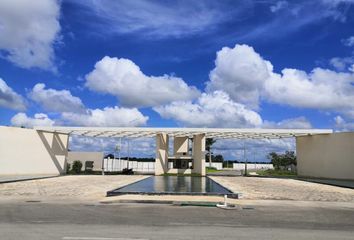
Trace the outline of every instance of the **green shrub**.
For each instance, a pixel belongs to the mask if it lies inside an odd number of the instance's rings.
[[[258,169],[257,174],[261,176],[265,176],[282,177],[280,176],[287,177],[296,176],[296,172],[289,171],[285,170],[267,169],[265,170],[259,170]]]
[[[83,165],[81,161],[77,160],[76,159],[73,163],[72,167],[72,171],[77,174],[80,173]]]
[[[219,171],[214,167],[206,167],[206,173],[210,173],[217,172]]]
[[[68,163],[66,163],[66,172],[67,174],[71,171],[70,170],[71,165]]]

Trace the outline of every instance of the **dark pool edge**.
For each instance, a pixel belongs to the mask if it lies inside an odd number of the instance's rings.
[[[153,176],[149,176],[151,177],[147,177],[131,183],[127,184],[112,190],[106,192],[106,197],[108,197],[108,193],[109,193],[120,190],[121,189],[129,186],[133,184],[135,184],[142,181],[152,177],[155,177]]]
[[[218,185],[230,192],[231,194],[235,194],[239,195],[239,193],[235,193],[230,189],[229,188],[224,186],[211,178],[207,176],[205,177],[207,177],[212,181],[216,183]]]
[[[144,192],[140,191],[120,192],[116,192],[121,189],[145,180],[152,177],[156,177],[155,176],[151,176],[146,178],[145,178],[128,184],[112,190],[106,192],[106,197],[118,196],[125,195],[151,195],[149,196],[156,195],[175,195],[196,196],[222,196],[226,195],[230,198],[237,199],[239,198],[239,193],[235,193],[228,188],[217,182],[211,178],[207,176],[204,178],[208,178],[215,183],[221,187],[227,190],[229,193],[204,193],[192,192],[194,193],[186,192]]]
[[[125,195],[139,195],[158,196],[168,195],[191,196],[217,196],[221,197],[225,195],[227,195],[227,197],[234,199],[238,199],[239,195],[238,193],[201,193],[193,192],[195,193],[185,192],[143,192],[137,191],[123,192],[119,192],[109,191],[106,193],[106,197],[118,196]]]

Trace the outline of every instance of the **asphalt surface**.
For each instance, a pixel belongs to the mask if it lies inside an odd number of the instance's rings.
[[[27,202],[1,202],[0,207],[0,240],[15,239],[37,240],[46,239],[67,239],[109,240],[118,239],[354,239],[354,208],[344,206],[322,207],[320,203],[318,207],[280,206],[246,206],[241,210],[225,210],[207,207],[182,207],[166,205],[142,204],[118,204],[94,205]]]

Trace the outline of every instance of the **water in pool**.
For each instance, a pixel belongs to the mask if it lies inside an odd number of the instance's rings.
[[[148,178],[114,190],[107,193],[108,196],[118,195],[125,194],[155,194],[190,195],[227,195],[230,197],[235,197],[236,194],[233,193],[211,179],[207,177],[174,176],[153,176]]]

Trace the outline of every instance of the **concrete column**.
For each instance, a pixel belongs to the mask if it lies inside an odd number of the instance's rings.
[[[188,154],[188,137],[174,137],[174,155],[175,157],[180,156],[187,156]]]
[[[205,143],[206,137],[205,139],[205,134],[197,134],[199,135],[194,135],[193,140],[193,171],[191,172],[199,174],[202,176],[205,176]]]
[[[169,143],[169,138],[167,134],[163,133],[156,135],[156,150],[155,169],[155,175],[160,175],[168,172],[168,154],[169,146],[168,141]]]

